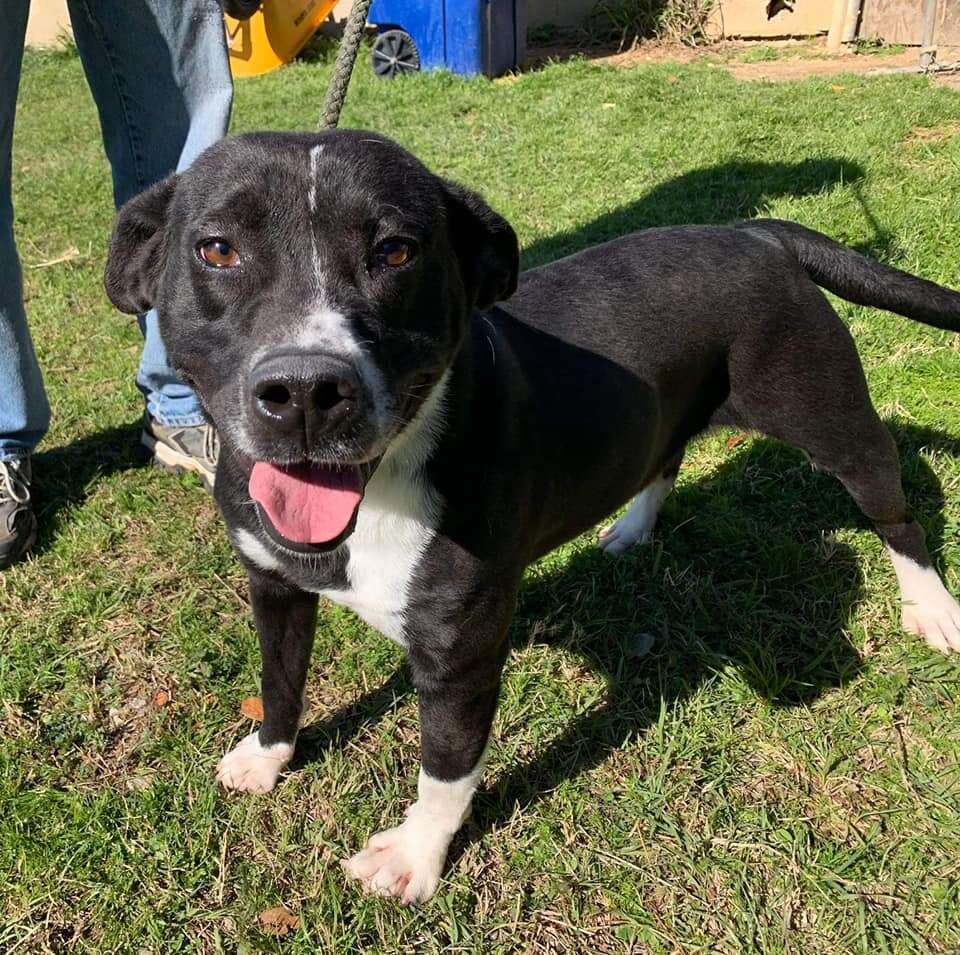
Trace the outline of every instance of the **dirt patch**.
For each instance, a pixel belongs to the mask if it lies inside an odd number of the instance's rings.
[[[735,45],[722,43],[705,47],[694,47],[675,41],[644,41],[629,50],[620,50],[616,44],[579,44],[575,42],[532,43],[527,46],[526,69],[537,69],[552,61],[563,61],[575,58],[583,58],[598,64],[611,65],[626,67],[646,63],[688,63],[704,57],[707,53]],[[738,48],[745,45],[737,44]]]
[[[953,89],[960,90],[960,72],[952,72],[938,75],[935,78],[936,84],[948,87]]]
[[[917,51],[908,49],[901,53],[895,53],[881,57],[848,53],[829,55],[824,51],[822,58],[788,53],[780,58],[756,62],[729,61],[724,66],[732,75],[741,80],[783,81],[798,80],[813,76],[829,76],[841,73],[854,73],[864,75],[880,75],[888,71],[916,67],[918,58]]]
[[[527,47],[526,67],[536,69],[551,61],[561,61],[581,57],[599,64],[622,66],[630,66],[643,63],[659,63],[666,62],[687,63],[701,58],[714,47],[693,47],[674,41],[645,41],[628,50],[619,50],[616,44],[596,44],[582,45],[570,42],[562,43],[532,44]]]
[[[914,127],[906,138],[906,142],[910,143],[917,142],[936,142],[951,138],[960,132],[960,122],[957,122],[938,127]]]
[[[868,53],[845,52],[831,55],[826,51],[825,38],[805,40],[723,41],[695,48],[675,41],[645,41],[628,50],[618,50],[615,46],[593,45],[585,46],[569,43],[535,44],[528,49],[528,68],[536,69],[551,61],[582,57],[596,64],[626,68],[644,64],[706,62],[727,70],[739,80],[786,81],[845,73],[876,75],[910,70],[918,66],[918,50],[914,48]],[[934,81],[960,90],[960,72],[934,75]],[[953,63],[960,60],[960,48],[946,48],[938,51],[941,63]]]

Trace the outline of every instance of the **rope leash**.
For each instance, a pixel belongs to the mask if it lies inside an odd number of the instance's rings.
[[[334,71],[329,84],[318,125],[318,130],[332,129],[337,126],[362,38],[372,0],[354,0],[346,23],[334,66]]]

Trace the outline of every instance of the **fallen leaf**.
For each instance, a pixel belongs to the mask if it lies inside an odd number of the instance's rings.
[[[605,110],[615,108],[617,104],[613,102],[603,102],[601,108]]]
[[[678,76],[676,75],[672,74],[667,76],[667,82],[673,84],[671,83],[676,83],[678,80]]]
[[[831,90],[836,93],[844,91],[845,87],[841,85],[831,85]]]
[[[168,692],[164,690],[158,690],[153,697],[153,704],[157,707],[162,707],[167,705],[170,701],[170,696]]]
[[[127,788],[132,791],[143,791],[148,789],[153,785],[156,780],[157,776],[156,772],[149,770],[142,770],[128,777],[125,781]]]
[[[300,918],[281,905],[261,912],[258,917],[263,932],[270,935],[281,937],[299,928]]]
[[[240,709],[241,714],[250,720],[263,721],[264,715],[262,700],[258,697],[248,697],[241,702]]]
[[[738,432],[730,437],[726,443],[726,449],[733,449],[743,441],[748,435],[744,432]]]

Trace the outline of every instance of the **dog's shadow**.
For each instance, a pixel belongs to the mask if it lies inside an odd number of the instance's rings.
[[[830,532],[857,527],[871,534],[870,526],[835,477],[814,471],[799,452],[772,439],[747,437],[728,450],[729,457],[702,481],[682,483],[666,503],[654,541],[613,560],[586,544],[561,566],[549,559],[528,571],[510,634],[514,649],[542,643],[576,654],[608,684],[604,702],[575,716],[531,762],[513,766],[478,794],[472,819],[455,844],[454,857],[470,842],[565,781],[593,768],[629,738],[656,724],[663,708],[685,700],[712,675],[734,666],[759,697],[774,706],[804,705],[857,677],[863,662],[846,634],[855,610],[866,590],[858,555]],[[922,447],[960,456],[960,440],[943,432],[895,422],[889,424],[899,446],[907,496],[913,513],[926,528],[931,551],[936,554],[943,543],[942,491],[939,481],[919,453]],[[293,768],[309,763],[330,747],[341,747],[361,728],[395,706],[412,688],[404,669],[331,717],[303,729]]]
[[[772,162],[737,160],[693,170],[663,182],[632,202],[626,203],[574,229],[536,239],[522,250],[522,265],[525,269],[541,265],[592,246],[642,229],[687,223],[700,224],[721,224],[765,214],[772,201],[785,196],[798,198],[818,194],[835,187],[850,189],[870,232],[869,238],[851,245],[859,252],[881,259],[889,259],[895,250],[895,238],[874,216],[863,193],[864,170],[857,162],[841,157],[823,157],[793,162]]]

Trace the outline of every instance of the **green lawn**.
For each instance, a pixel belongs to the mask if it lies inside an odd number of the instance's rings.
[[[43,531],[35,559],[0,575],[0,951],[143,952],[217,951],[352,952],[955,952],[960,950],[960,666],[900,633],[894,578],[880,546],[836,481],[811,470],[799,454],[767,440],[716,435],[692,449],[653,545],[610,563],[584,537],[531,568],[521,602],[486,781],[437,897],[421,909],[405,910],[346,885],[337,862],[376,829],[395,824],[414,789],[418,755],[417,714],[399,651],[340,608],[323,610],[309,687],[309,723],[294,768],[269,797],[227,797],[213,782],[217,757],[250,727],[238,704],[257,689],[258,657],[241,574],[213,506],[198,484],[144,468],[136,450],[140,404],[132,379],[141,344],[135,322],[110,308],[99,280],[113,211],[94,110],[73,56],[27,55],[14,155],[16,216],[31,321],[53,404],[55,423],[36,460]],[[361,61],[343,123],[385,131],[437,169],[478,189],[516,225],[530,265],[638,227],[772,214],[795,219],[935,280],[960,286],[960,94],[911,76],[745,85],[709,63],[616,70],[574,61],[499,83],[434,76],[377,85]],[[889,315],[841,304],[865,360],[875,401],[898,438],[909,497],[955,593],[960,587],[960,340]],[[239,85],[235,130],[310,128],[316,121],[330,66],[314,62]],[[259,930],[257,913],[280,904],[300,916],[300,927],[281,940]]]

